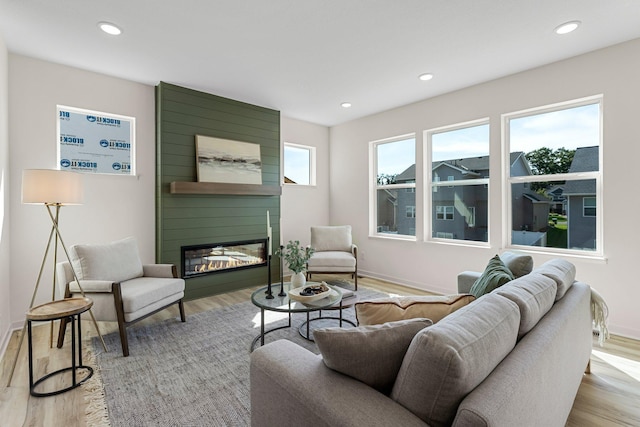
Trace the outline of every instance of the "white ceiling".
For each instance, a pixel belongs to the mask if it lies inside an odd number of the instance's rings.
[[[290,117],[330,126],[622,42],[640,37],[640,0],[183,0],[179,1],[159,0],[0,0],[0,30],[10,52],[16,53],[153,85],[163,81],[278,110]],[[552,32],[557,25],[570,20],[582,20],[581,28],[571,34],[560,36]],[[105,35],[96,28],[99,21],[111,21],[125,31],[118,37]],[[419,81],[417,77],[427,71],[436,76],[429,82]],[[339,106],[344,100],[354,104],[349,110]]]

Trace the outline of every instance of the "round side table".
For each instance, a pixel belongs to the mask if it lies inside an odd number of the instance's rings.
[[[30,394],[36,397],[41,397],[57,395],[75,388],[82,384],[93,375],[93,368],[83,365],[82,360],[82,353],[81,342],[82,340],[80,314],[92,308],[93,302],[90,298],[69,298],[50,302],[34,307],[27,311],[26,316],[28,327],[29,378]],[[50,321],[64,319],[66,318],[70,321],[71,327],[71,367],[63,368],[45,375],[34,382],[33,375],[32,325],[33,321]],[[39,384],[56,375],[62,374],[71,370],[72,382],[70,386],[50,392],[36,392],[35,389]],[[86,375],[78,382],[77,373],[79,369],[86,370]],[[77,339],[77,352],[76,349],[76,337]]]

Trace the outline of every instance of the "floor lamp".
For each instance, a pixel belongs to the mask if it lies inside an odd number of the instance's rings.
[[[43,204],[47,209],[52,225],[42,262],[30,303],[29,309],[33,307],[49,251],[53,241],[53,276],[52,301],[56,299],[55,290],[58,244],[62,247],[67,259],[71,263],[67,249],[62,239],[59,228],[59,222],[60,208],[65,205],[78,205],[83,203],[83,187],[82,176],[78,173],[68,171],[41,169],[23,170],[22,189],[22,204]],[[25,320],[11,371],[8,380],[7,387],[10,386],[24,337],[27,324]],[[105,350],[106,346],[92,311],[88,311]],[[73,274],[83,297],[85,296],[72,264]],[[52,347],[53,335],[53,321],[50,330],[50,347]]]

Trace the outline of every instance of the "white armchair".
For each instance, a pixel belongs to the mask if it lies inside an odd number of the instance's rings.
[[[118,321],[123,356],[129,355],[126,327],[174,304],[178,304],[181,321],[186,322],[183,302],[185,285],[184,280],[177,277],[177,268],[171,264],[157,264],[143,265],[140,259],[137,244],[134,238],[127,238],[122,240],[102,245],[75,245],[70,248],[69,253],[73,267],[85,295],[94,301],[92,311],[97,321]],[[61,262],[57,268],[57,280],[58,288],[65,298],[80,295],[80,288],[75,280],[70,262]],[[58,347],[62,347],[67,322],[61,322],[58,340]]]
[[[307,279],[311,279],[312,274],[328,273],[331,274],[341,273],[351,274],[354,281],[355,290],[357,290],[357,246],[352,243],[351,225],[346,225],[342,226],[317,226],[311,227],[311,236],[310,245],[315,251],[307,263]]]

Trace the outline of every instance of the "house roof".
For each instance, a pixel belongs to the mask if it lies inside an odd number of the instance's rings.
[[[453,168],[464,174],[472,176],[474,178],[479,178],[484,176],[488,176],[490,156],[478,156],[474,157],[462,158],[445,160],[434,162],[433,171],[444,166]],[[407,182],[415,179],[415,163],[406,169],[396,177],[396,181],[403,182]],[[525,166],[529,168],[528,162],[526,160],[523,152],[514,152],[510,154],[510,165],[513,166],[516,161],[521,160],[525,161]]]
[[[599,169],[599,146],[593,146],[591,147],[580,147],[576,149],[569,171],[571,173],[594,171]],[[588,195],[596,193],[596,187],[595,180],[587,179],[588,180],[571,181],[567,181],[564,186],[564,196],[577,195]]]
[[[530,191],[523,194],[523,197],[525,197],[529,199],[535,203],[548,203],[552,200],[543,195],[533,192]]]

